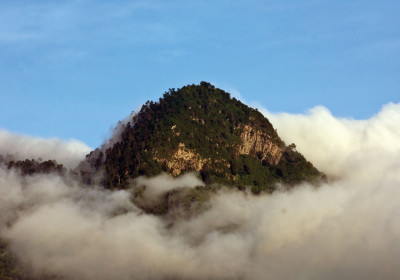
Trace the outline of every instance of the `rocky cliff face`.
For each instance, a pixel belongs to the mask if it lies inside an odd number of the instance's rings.
[[[179,143],[177,151],[172,153],[168,158],[157,157],[157,155],[155,155],[154,159],[161,164],[166,165],[168,169],[172,175],[176,176],[186,171],[191,170],[195,170],[200,171],[206,163],[210,161],[209,159],[204,159],[196,152],[185,147],[185,143]]]
[[[240,155],[245,155],[258,158],[260,161],[265,160],[272,165],[277,165],[281,158],[283,152],[282,148],[272,141],[271,136],[260,130],[249,125],[244,125],[241,129],[242,131],[240,135],[240,144],[238,145],[237,152]],[[186,147],[184,143],[179,143],[178,149],[167,158],[159,157],[155,154],[154,159],[158,162],[168,167],[168,169],[172,175],[176,176],[189,170],[194,170],[201,171],[206,164],[212,164],[212,158],[202,158],[199,153]],[[230,169],[230,163],[225,161],[226,166]],[[177,133],[175,134],[178,136],[181,134]],[[177,126],[173,126],[174,129]]]
[[[283,149],[273,142],[270,135],[254,127],[248,125],[244,125],[240,136],[241,142],[239,149],[239,153],[242,155],[248,155],[252,156],[257,157],[261,160],[266,160],[269,164],[273,165],[277,165],[282,157]]]

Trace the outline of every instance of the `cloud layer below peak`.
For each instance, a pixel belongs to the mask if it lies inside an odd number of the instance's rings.
[[[110,192],[99,187],[85,188],[74,181],[52,175],[42,175],[22,178],[16,173],[0,169],[0,235],[9,241],[13,250],[33,275],[59,275],[66,279],[319,279],[399,279],[400,216],[400,104],[389,104],[369,120],[355,120],[335,118],[326,108],[318,107],[303,115],[275,114],[263,111],[286,143],[296,142],[298,150],[319,168],[336,179],[317,188],[306,185],[297,186],[290,191],[279,191],[272,194],[255,196],[232,190],[220,191],[210,200],[208,209],[188,219],[177,220],[171,227],[163,218],[143,213],[130,200],[130,190]],[[175,188],[192,187],[199,182],[195,175],[188,174],[183,178],[173,179],[162,175],[153,179],[139,179],[139,185],[148,185],[150,190],[160,189],[171,190]]]

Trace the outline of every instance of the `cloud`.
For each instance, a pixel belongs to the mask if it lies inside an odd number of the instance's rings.
[[[400,104],[389,103],[383,107],[381,111],[368,120],[356,120],[340,118],[335,118],[328,109],[320,106],[314,108],[304,115],[289,114],[285,113],[273,114],[264,109],[259,109],[271,122],[278,131],[278,133],[287,144],[294,142],[300,152],[305,154],[308,159],[324,172],[337,176],[350,175],[355,172],[365,173],[365,168],[373,169],[383,171],[387,166],[387,159],[394,160],[399,157],[400,145]]]
[[[64,141],[56,138],[47,139],[12,133],[8,131],[0,129],[0,155],[6,158],[9,154],[14,160],[34,159],[51,160],[55,159],[58,163],[62,163],[68,168],[72,168],[76,167],[78,163],[84,159],[85,155],[90,152],[91,148],[77,140]]]
[[[187,173],[183,175],[176,178],[172,177],[166,173],[160,175],[153,178],[141,177],[134,180],[133,184],[137,187],[141,187],[146,186],[145,194],[150,197],[159,197],[169,191],[176,189],[189,188],[193,188],[199,186],[204,186],[204,182],[193,173]]]
[[[299,150],[316,165],[337,179],[316,188],[304,184],[289,191],[257,196],[231,190],[219,191],[211,200],[209,209],[187,219],[177,220],[172,226],[161,217],[145,214],[131,202],[129,190],[111,192],[98,187],[83,187],[73,180],[46,175],[21,178],[15,173],[0,169],[0,235],[9,241],[13,250],[31,273],[39,277],[44,273],[61,276],[65,279],[397,279],[400,275],[399,261],[400,233],[400,188],[400,138],[400,104],[389,104],[369,120],[336,119],[326,108],[318,107],[303,115],[265,113],[287,143],[295,142]],[[157,186],[170,190],[176,187],[197,185],[192,175],[175,179],[163,175],[155,179],[141,178],[137,181],[156,191]]]
[[[133,118],[137,113],[136,111],[132,111],[126,118],[121,121],[118,122],[116,126],[112,127],[111,127],[109,132],[111,136],[106,140],[102,144],[100,149],[103,151],[113,146],[113,145],[121,140],[121,135],[124,130],[128,124],[133,125]]]

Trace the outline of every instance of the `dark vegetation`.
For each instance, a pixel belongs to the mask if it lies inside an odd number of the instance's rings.
[[[189,85],[177,90],[171,89],[162,96],[158,102],[147,102],[133,119],[125,125],[121,136],[121,140],[105,151],[97,150],[86,157],[96,171],[104,173],[102,184],[106,187],[119,189],[127,187],[130,179],[143,175],[151,177],[163,172],[172,173],[167,164],[167,160],[178,150],[180,143],[206,160],[201,170],[197,170],[205,183],[209,185],[215,183],[234,186],[240,189],[250,188],[255,194],[264,191],[272,192],[278,182],[291,185],[304,181],[313,181],[321,175],[316,168],[295,150],[295,145],[286,146],[270,123],[261,113],[230,97],[230,94],[203,81],[200,85]],[[240,136],[246,124],[255,128],[270,136],[269,140],[280,148],[284,152],[278,164],[272,164],[264,158],[269,156],[261,153],[251,154],[239,154],[238,149],[241,144]],[[195,170],[189,163],[179,173]]]
[[[22,175],[45,174],[53,173],[57,173],[61,175],[65,174],[67,170],[62,164],[58,164],[55,160],[39,161],[33,159],[29,160],[28,158],[24,160],[13,160],[6,163],[7,169],[16,169],[20,171]]]

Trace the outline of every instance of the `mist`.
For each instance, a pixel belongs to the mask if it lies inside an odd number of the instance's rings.
[[[0,155],[4,157],[12,157],[13,160],[37,159],[46,160],[55,160],[59,163],[61,163],[68,168],[72,168],[76,167],[83,157],[91,151],[91,148],[85,144],[77,140],[73,139],[66,141],[56,138],[47,139],[25,135],[16,134],[0,128]]]
[[[53,175],[40,175],[21,177],[16,171],[0,169],[0,236],[7,241],[27,272],[40,279],[43,275],[56,275],[64,279],[400,279],[400,223],[398,219],[400,213],[400,104],[387,104],[376,115],[366,120],[356,120],[334,117],[327,108],[317,107],[302,115],[276,114],[260,109],[277,129],[278,133],[287,144],[296,143],[297,150],[332,179],[317,188],[304,184],[291,189],[257,196],[224,188],[211,198],[206,209],[193,216],[176,220],[172,227],[161,217],[144,213],[132,203],[131,196],[135,188],[145,186],[150,198],[177,188],[192,188],[201,184],[197,174],[189,174],[175,179],[164,174],[154,178],[139,178],[132,182],[132,189],[110,192],[98,186],[86,187],[70,178]],[[48,151],[45,145],[37,145],[36,156],[46,155]],[[75,154],[77,162],[86,147],[77,145],[83,149]],[[61,156],[65,151],[64,143],[59,146]]]
[[[387,159],[394,163],[399,159],[400,143],[400,104],[389,103],[382,107],[381,111],[367,120],[357,120],[342,118],[335,118],[327,108],[320,106],[314,108],[305,114],[291,114],[283,113],[273,114],[262,108],[260,110],[272,123],[287,144],[294,142],[301,153],[321,170],[331,175],[344,176],[351,175],[355,172],[367,173],[365,168],[369,168],[371,172],[380,172],[387,167]]]

